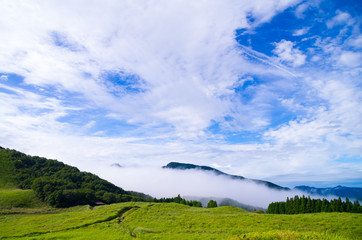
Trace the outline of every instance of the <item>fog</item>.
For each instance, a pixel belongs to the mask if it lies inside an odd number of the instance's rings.
[[[145,193],[157,198],[166,197],[174,197],[179,194],[183,197],[192,196],[203,197],[230,198],[244,204],[262,208],[267,208],[269,203],[277,201],[285,201],[287,197],[293,197],[296,195],[308,195],[307,193],[295,190],[287,191],[283,191],[273,190],[263,185],[248,181],[233,180],[225,176],[216,175],[212,173],[198,170],[180,170],[157,168],[127,168],[110,167],[105,169],[98,169],[97,174],[103,178],[126,190],[130,190]],[[312,196],[315,198],[321,198],[317,196]]]

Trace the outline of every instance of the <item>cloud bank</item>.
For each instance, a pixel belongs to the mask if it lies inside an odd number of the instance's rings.
[[[303,192],[294,190],[286,191],[281,191],[270,189],[265,186],[248,181],[233,180],[224,176],[219,176],[201,171],[197,170],[191,170],[183,171],[170,169],[152,168],[113,168],[97,172],[102,176],[106,177],[125,189],[130,189],[148,194],[156,198],[169,197],[174,197],[179,194],[184,197],[190,196],[199,197],[230,198],[239,202],[245,204],[266,209],[271,202],[281,201],[285,201],[287,197],[293,197],[297,195],[301,196],[303,195],[307,196],[308,194]],[[310,196],[316,198],[320,198],[320,196]]]

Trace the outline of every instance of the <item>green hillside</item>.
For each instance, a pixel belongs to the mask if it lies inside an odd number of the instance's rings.
[[[33,208],[44,207],[45,205],[35,194],[33,190],[8,189],[0,189],[0,209],[22,208]]]
[[[76,168],[55,160],[51,160],[35,156],[30,156],[14,150],[6,149],[0,147],[0,182],[1,186],[0,190],[0,208],[15,207],[28,207],[37,206],[41,201],[53,207],[67,207],[88,204],[92,205],[96,202],[110,203],[132,201],[143,201],[146,195],[140,193],[128,192],[119,187],[88,172],[81,172]]]
[[[96,207],[92,210],[87,206],[81,206],[65,209],[59,209],[55,212],[13,214],[9,211],[5,212],[0,211],[0,239],[131,239],[135,238],[144,239],[362,239],[362,215],[351,213],[328,213],[288,215],[259,214],[247,212],[238,208],[231,207],[205,208],[196,208],[174,203],[118,203]]]
[[[14,166],[12,162],[8,160],[9,156],[9,155],[8,151],[0,147],[0,189],[12,189],[16,187],[16,180],[14,176],[15,169]]]

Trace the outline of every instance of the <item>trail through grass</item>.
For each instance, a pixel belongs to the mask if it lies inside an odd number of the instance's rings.
[[[92,210],[87,206],[82,206],[54,211],[49,213],[32,213],[0,215],[0,239],[132,239],[136,238],[143,239],[342,239],[361,239],[362,235],[361,223],[362,215],[349,213],[327,213],[292,215],[255,214],[233,207],[222,207],[210,209],[204,208],[194,208],[178,204],[168,203],[122,203],[96,207]]]

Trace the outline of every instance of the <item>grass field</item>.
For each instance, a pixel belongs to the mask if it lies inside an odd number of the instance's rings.
[[[191,207],[174,203],[135,203],[131,202],[99,206],[92,209],[88,206],[82,206],[60,209],[47,206],[36,197],[33,190],[24,190],[16,189],[17,184],[14,174],[13,166],[7,160],[6,151],[0,151],[0,175],[0,239],[100,239],[104,240],[111,239],[180,239],[184,240],[191,239],[309,239],[362,239],[362,214],[348,213],[325,213],[290,215],[257,214],[233,207],[203,208]]]
[[[350,213],[329,213],[286,215],[259,214],[247,212],[238,208],[230,207],[222,207],[209,209],[205,208],[197,208],[171,203],[121,203],[96,207],[92,210],[87,206],[82,206],[65,209],[58,209],[40,208],[31,210],[22,209],[4,210],[0,212],[0,239],[131,239],[135,238],[144,239],[362,239],[362,215]]]
[[[9,189],[0,189],[0,210],[1,208],[10,209],[15,207],[18,208],[33,208],[45,206],[45,204],[35,196],[35,193],[31,190]]]

